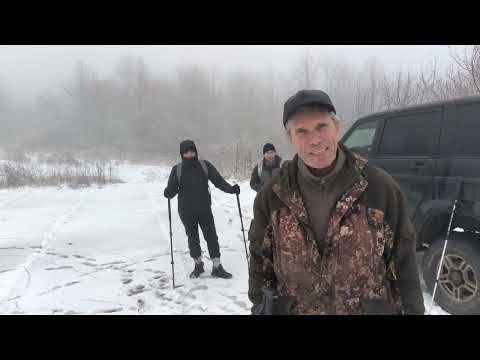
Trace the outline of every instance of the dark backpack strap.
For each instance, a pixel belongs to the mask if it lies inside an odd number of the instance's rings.
[[[178,163],[176,166],[176,174],[179,185],[181,181],[182,169],[182,163]]]
[[[208,169],[207,165],[205,161],[201,159],[199,159],[199,161],[205,174],[206,174],[208,180]]]
[[[264,159],[260,160],[257,166],[259,167],[257,167],[258,171],[258,175],[261,180],[261,178],[263,167],[263,160]]]

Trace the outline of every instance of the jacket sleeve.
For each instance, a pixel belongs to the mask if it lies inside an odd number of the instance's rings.
[[[222,177],[218,171],[210,162],[206,161],[204,162],[206,163],[208,170],[208,177],[211,182],[218,188],[224,192],[229,193],[234,193],[234,192],[231,185],[227,183],[223,177]]]
[[[261,191],[256,197],[254,203],[254,216],[250,226],[248,235],[250,256],[249,269],[249,286],[248,295],[250,300],[254,305],[252,309],[259,305],[262,301],[263,296],[262,287],[264,285],[263,260],[263,246],[265,234],[269,225],[269,221],[268,210],[265,209],[263,197],[265,196]]]
[[[393,261],[395,273],[397,281],[400,298],[404,313],[410,315],[423,315],[425,312],[424,301],[416,261],[416,238],[415,231],[408,215],[406,200],[398,185],[396,184],[393,204],[396,204],[396,219],[393,231],[393,244],[391,257]]]
[[[164,196],[167,198],[172,198],[179,193],[179,185],[176,173],[176,166],[180,165],[176,165],[174,166],[173,166],[169,177],[167,186],[164,191]]]
[[[261,181],[261,180],[258,175],[258,165],[256,165],[253,170],[251,175],[250,186],[254,191],[258,192],[260,191],[262,186]]]

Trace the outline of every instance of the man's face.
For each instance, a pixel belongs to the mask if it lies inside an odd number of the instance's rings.
[[[196,153],[194,150],[188,149],[190,150],[186,150],[183,154],[183,157],[189,159],[190,159],[195,157]]]
[[[267,151],[264,155],[264,158],[268,161],[273,161],[275,158],[276,152],[272,150],[269,150],[271,151]]]
[[[336,125],[328,112],[313,112],[309,113],[300,113],[295,115],[289,119],[288,124],[290,131],[289,138],[299,156],[309,167],[321,169],[330,166],[336,158],[338,143],[338,129]]]

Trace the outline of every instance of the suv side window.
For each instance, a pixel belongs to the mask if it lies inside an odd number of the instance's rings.
[[[377,120],[373,120],[362,124],[355,128],[344,143],[345,146],[349,148],[362,154],[368,154],[372,146],[376,131],[377,125]]]
[[[386,120],[384,129],[378,152],[380,156],[431,156],[438,141],[437,136],[432,136],[438,133],[441,112],[437,112],[419,113],[407,114],[393,117]]]
[[[480,156],[480,104],[470,104],[466,105],[460,105],[455,108],[454,117],[447,120],[445,126],[445,143],[444,147],[449,154],[455,156]]]

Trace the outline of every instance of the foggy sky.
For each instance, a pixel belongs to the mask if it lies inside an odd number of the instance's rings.
[[[265,71],[271,68],[275,73],[284,74],[290,72],[306,50],[316,57],[329,57],[350,63],[360,65],[373,57],[387,70],[406,69],[414,69],[430,64],[435,58],[440,68],[449,61],[449,46],[425,45],[406,46],[352,45],[343,46],[333,45],[298,46],[294,45],[208,45],[168,45],[131,46],[95,45],[84,46],[74,45],[51,45],[34,45],[30,46],[0,45],[0,89],[5,89],[16,99],[22,101],[32,100],[43,92],[57,91],[61,84],[71,76],[78,61],[83,61],[101,77],[109,77],[123,57],[142,58],[153,74],[166,74],[174,72],[181,65],[199,65],[222,75],[234,70]]]

